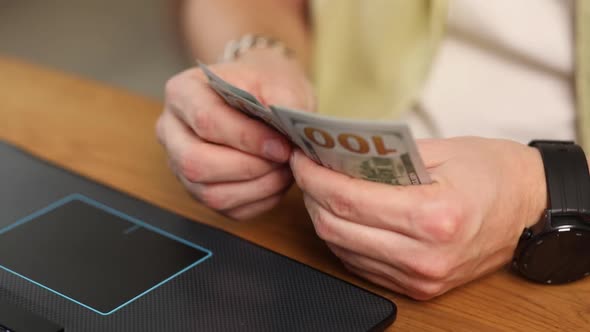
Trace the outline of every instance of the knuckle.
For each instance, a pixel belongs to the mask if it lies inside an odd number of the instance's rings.
[[[443,201],[435,208],[425,215],[423,220],[424,230],[428,236],[430,238],[436,242],[441,243],[449,243],[455,240],[460,232],[463,224],[463,215],[459,204],[446,200],[448,201]]]
[[[422,282],[410,291],[408,295],[417,300],[423,301],[427,301],[432,299],[444,292],[445,287],[444,283],[438,282]]]
[[[421,259],[415,260],[412,268],[414,272],[421,276],[425,277],[430,280],[437,281],[443,280],[447,279],[450,275],[452,271],[453,266],[450,258],[443,256],[429,254],[425,258]]]
[[[242,168],[242,172],[243,172],[245,178],[250,179],[254,179],[260,176],[260,170],[252,163],[244,163]]]
[[[211,132],[211,128],[212,120],[203,104],[207,103],[206,99],[202,98],[201,90],[195,90],[194,82],[197,71],[192,68],[170,78],[165,84],[165,104],[176,113],[180,113],[186,124],[194,130],[200,136],[206,135]]]
[[[457,229],[459,225],[459,221],[451,216],[441,216],[438,220],[438,222],[435,227],[433,227],[431,234],[434,239],[439,242],[444,243],[448,243],[452,241],[455,237],[457,233]]]
[[[347,219],[353,215],[354,207],[355,207],[354,203],[350,197],[343,192],[336,192],[326,199],[326,203],[331,211],[341,217]]]
[[[331,252],[338,258],[347,266],[351,265],[350,258],[346,256],[343,250],[339,247],[328,242],[329,243],[326,243]]]
[[[252,149],[250,148],[253,144],[253,141],[255,141],[255,137],[252,132],[247,131],[240,128],[237,137],[237,143],[240,149],[244,151],[249,151]]]
[[[176,99],[179,95],[182,90],[184,79],[184,77],[183,72],[172,77],[166,81],[164,91],[166,100]]]
[[[196,107],[193,113],[192,118],[192,127],[198,136],[204,139],[211,139],[211,135],[214,130],[212,130],[212,120],[210,115],[207,111],[200,109]]]
[[[224,210],[227,205],[227,199],[225,199],[225,195],[221,195],[217,189],[213,186],[203,185],[199,191],[198,196],[202,203],[215,210]]]
[[[314,216],[314,225],[316,233],[318,237],[325,241],[331,242],[334,237],[334,232],[330,223],[328,219],[324,213],[319,213]]]
[[[165,137],[164,127],[164,123],[163,116],[161,115],[156,122],[155,127],[155,131],[158,142],[162,145],[164,145]]]
[[[234,211],[233,210],[222,214],[236,221],[244,221],[250,218],[250,215]]]
[[[202,165],[196,158],[195,154],[187,151],[181,154],[178,161],[179,165],[179,171],[182,176],[192,183],[196,183],[201,182],[205,178],[205,174],[206,170]]]
[[[260,189],[259,187],[260,192],[264,192],[268,195],[273,194],[281,189],[282,189],[283,184],[283,180],[280,173],[275,171],[272,174],[268,179],[268,180],[260,184]]]

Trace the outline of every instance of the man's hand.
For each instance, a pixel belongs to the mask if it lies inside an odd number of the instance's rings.
[[[406,187],[392,186],[354,179],[319,166],[297,150],[291,157],[291,166],[297,183],[304,193],[305,203],[318,235],[343,262],[349,270],[380,285],[420,300],[430,299],[496,269],[509,261],[523,229],[537,222],[548,202],[542,161],[538,150],[511,141],[466,137],[452,139],[419,141],[419,149],[433,180],[433,184]]]
[[[199,69],[193,68],[177,75],[167,83],[165,109],[156,126],[158,138],[168,153],[170,166],[179,179],[191,194],[206,205],[236,219],[246,219],[265,211],[275,206],[292,182],[292,175],[287,162],[291,153],[289,142],[280,134],[260,121],[253,119],[230,107],[208,85],[207,78]],[[252,50],[243,55],[238,62],[210,66],[210,68],[223,79],[251,93],[265,104],[276,104],[306,110],[313,109],[313,94],[304,72],[295,62],[284,57],[275,50]]]

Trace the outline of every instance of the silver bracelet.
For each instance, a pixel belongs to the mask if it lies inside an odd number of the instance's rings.
[[[222,62],[226,62],[233,61],[240,57],[242,54],[251,49],[265,49],[263,48],[275,49],[280,52],[285,56],[290,58],[294,55],[293,51],[287,47],[279,40],[271,37],[259,35],[247,34],[237,40],[233,40],[228,42],[225,47],[224,52],[220,60]]]

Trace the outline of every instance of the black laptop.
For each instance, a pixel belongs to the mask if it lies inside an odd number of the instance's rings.
[[[397,307],[389,300],[220,230],[184,218],[51,165],[0,141],[0,331],[30,332],[43,331],[361,331],[382,330],[394,321]]]

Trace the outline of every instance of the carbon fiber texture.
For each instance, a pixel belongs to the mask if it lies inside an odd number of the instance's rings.
[[[102,316],[6,271],[0,269],[0,297],[63,325],[67,331],[326,331],[367,331],[394,319],[396,314],[395,305],[388,300],[234,236],[203,224],[193,222],[50,165],[6,144],[0,143],[0,229],[19,219],[72,193],[80,193],[170,233],[211,250],[212,257],[111,315]]]

